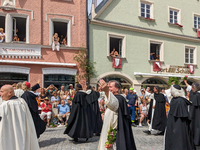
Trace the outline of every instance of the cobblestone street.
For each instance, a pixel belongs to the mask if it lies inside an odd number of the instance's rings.
[[[39,143],[41,150],[97,150],[98,143],[99,139],[99,137],[95,136],[92,138],[90,138],[87,142],[83,142],[86,140],[84,139],[80,139],[78,143],[75,143],[71,141],[68,140],[72,139],[66,135],[63,134],[65,128],[63,127],[59,128],[51,128],[47,129],[45,133],[42,134],[39,140]],[[163,150],[163,136],[147,135],[141,131],[148,129],[145,127],[141,128],[135,127],[133,130],[135,141],[137,148],[137,150]]]

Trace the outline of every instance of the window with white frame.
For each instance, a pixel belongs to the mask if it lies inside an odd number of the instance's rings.
[[[169,16],[169,22],[173,24],[178,23],[179,23],[179,19],[178,21],[179,17],[179,11],[178,10],[170,9],[169,12],[170,13]]]
[[[151,18],[151,4],[147,3],[141,2],[141,8],[140,13],[141,11],[141,17],[147,18]]]
[[[115,57],[120,57],[124,58],[125,56],[125,50],[126,44],[125,46],[126,37],[122,35],[118,35],[108,34],[108,56]]]
[[[153,61],[163,61],[164,47],[164,43],[161,41],[149,40],[149,56],[148,60]]]
[[[52,18],[50,22],[50,38],[49,36],[50,44],[51,46],[52,42],[52,38],[55,33],[57,33],[59,38],[60,45],[69,46],[70,46],[70,21],[65,19],[59,19],[55,18],[57,19]]]
[[[5,42],[5,16],[0,16],[0,43]]]
[[[185,47],[185,63],[188,64],[194,64],[195,62],[194,58],[195,48],[187,47]]]
[[[200,29],[200,16],[194,15],[194,28],[199,29]]]
[[[12,17],[13,21],[13,37],[12,41],[19,41],[26,42],[26,18],[18,17]]]

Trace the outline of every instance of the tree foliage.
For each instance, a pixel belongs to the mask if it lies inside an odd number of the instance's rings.
[[[89,78],[96,76],[94,75],[96,75],[96,71],[94,66],[96,63],[97,62],[92,62],[88,57],[88,51],[84,48],[80,48],[80,49],[76,55],[74,56],[73,60],[74,60],[78,63],[80,70],[81,68],[81,73],[78,74],[80,75],[76,76],[80,79],[86,79],[88,82]]]
[[[171,87],[172,83],[173,82],[178,85],[180,85],[180,79],[182,78],[176,77],[170,77],[168,81],[168,83]]]

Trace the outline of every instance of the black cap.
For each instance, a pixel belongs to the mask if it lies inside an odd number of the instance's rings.
[[[82,89],[82,88],[81,84],[77,84],[76,87]]]
[[[178,85],[173,85],[173,87],[179,90],[181,90],[181,87]]]
[[[87,86],[87,90],[93,88],[90,86],[91,85]]]

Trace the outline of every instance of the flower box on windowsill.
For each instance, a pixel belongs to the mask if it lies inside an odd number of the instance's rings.
[[[140,19],[147,20],[155,22],[155,19],[151,18],[138,16]]]
[[[181,29],[183,26],[177,23],[172,23],[168,22],[169,25],[179,26]]]

